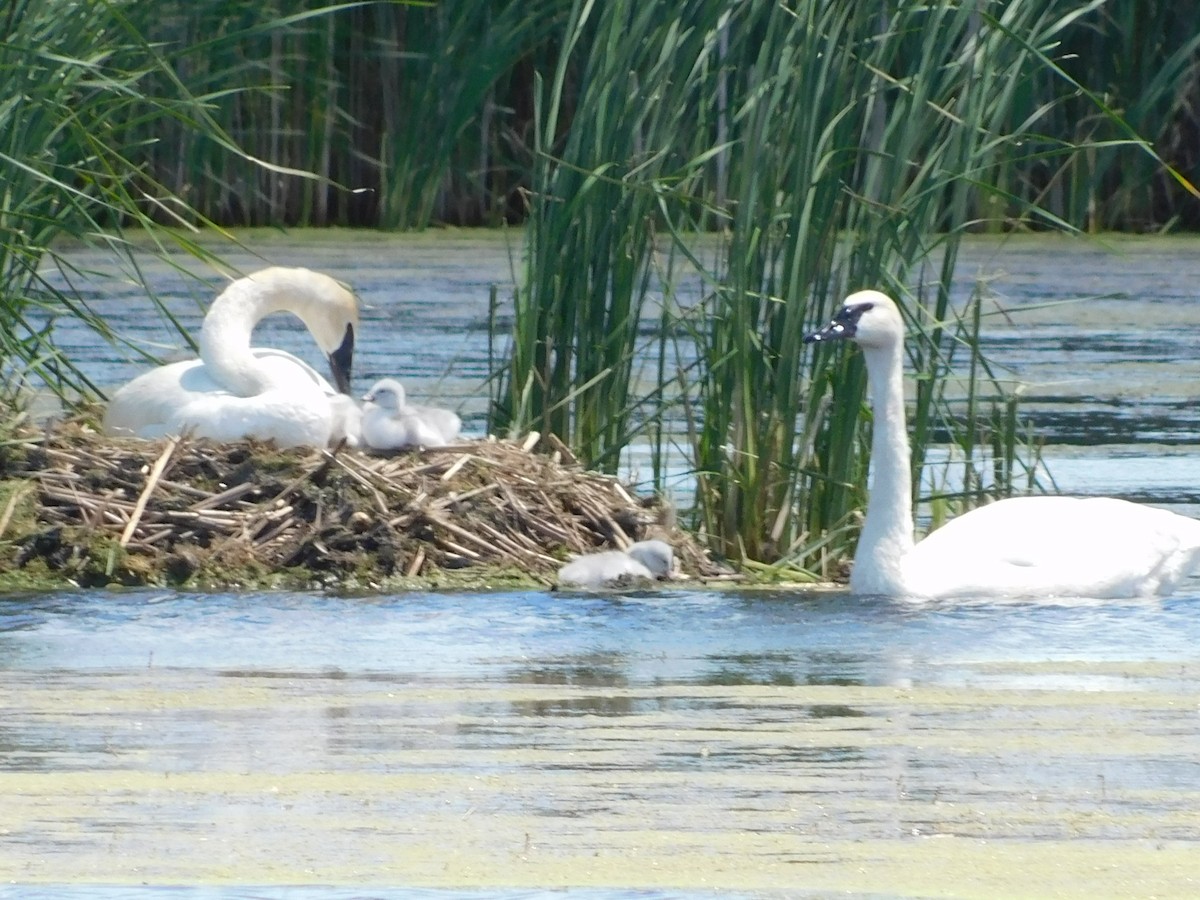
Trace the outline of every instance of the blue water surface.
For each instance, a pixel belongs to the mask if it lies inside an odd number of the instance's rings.
[[[842,592],[681,590],[611,595],[534,592],[452,593],[423,592],[378,596],[338,596],[315,593],[205,593],[150,591],[84,592],[0,597],[0,669],[113,670],[159,667],[390,675],[411,682],[514,680],[589,669],[597,683],[636,685],[727,683],[822,683],[959,685],[985,678],[1030,680],[1030,674],[990,675],[987,663],[1057,661],[1197,661],[1200,638],[1200,581],[1192,579],[1180,594],[1160,600],[923,604],[852,598]]]

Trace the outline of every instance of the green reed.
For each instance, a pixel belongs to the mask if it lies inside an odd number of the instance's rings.
[[[54,255],[54,242],[65,237],[100,240],[102,220],[145,218],[144,183],[135,184],[127,155],[133,150],[121,125],[137,115],[143,98],[138,92],[148,70],[126,42],[124,23],[101,4],[87,4],[66,17],[52,3],[16,2],[1,16],[6,38],[0,45],[0,81],[5,87],[0,104],[0,347],[0,394],[8,404],[21,403],[23,387],[33,378],[64,398],[95,395],[95,388],[56,347],[50,335],[55,315],[73,316],[85,322],[104,338],[112,339],[102,317],[76,298],[52,290],[38,271],[45,258]],[[107,35],[108,44],[99,43],[96,35]],[[109,239],[119,248],[120,234]]]
[[[538,163],[532,98],[537,78],[548,78],[571,45],[559,121],[570,122],[583,63],[582,49],[568,38],[570,0],[486,0],[458,4],[397,0],[330,5],[310,0],[287,4],[234,0],[163,0],[122,5],[146,21],[147,34],[169,52],[176,76],[207,103],[212,120],[256,158],[322,176],[317,180],[271,173],[187,128],[155,125],[132,160],[206,216],[226,224],[336,224],[409,228],[438,222],[487,225],[521,220]],[[1200,227],[1200,210],[1191,191],[1162,164],[1193,180],[1198,157],[1194,138],[1200,83],[1196,75],[1200,42],[1189,6],[1162,0],[1043,0],[1039,13],[1059,40],[1039,48],[1046,58],[1041,72],[1013,86],[1006,130],[1026,132],[1026,142],[994,146],[994,163],[979,175],[990,188],[982,228],[1023,227],[1033,209],[1040,223],[1066,223],[1078,229]],[[762,19],[729,0],[707,4],[643,3],[641,17],[680,32],[712,33],[712,21]],[[943,14],[997,16],[996,26],[1020,41],[1024,8],[1009,13],[993,2],[932,4]],[[716,93],[708,106],[693,105],[694,128],[723,127],[718,111],[730,98]],[[709,160],[711,199],[721,206],[730,157],[724,153]],[[892,2],[861,12],[884,20],[921,13],[919,5]],[[591,41],[606,4],[592,4],[583,41]],[[837,11],[792,4],[800,17],[826,17]],[[920,37],[895,35],[889,42],[902,41],[919,52]],[[711,53],[697,63],[715,78]],[[740,35],[727,29],[724,40],[736,44]],[[737,59],[738,66],[755,66],[758,59]],[[700,216],[707,228],[720,218]]]
[[[885,14],[854,2],[807,4],[796,13],[767,0],[728,4],[695,0],[667,22],[634,3],[574,4],[562,61],[542,93],[529,223],[527,280],[516,296],[513,350],[493,422],[514,429],[533,427],[558,433],[592,463],[609,464],[637,430],[640,398],[629,376],[637,348],[658,353],[656,400],[673,397],[689,434],[698,526],[727,557],[770,563],[780,560],[803,571],[826,570],[849,553],[864,500],[868,452],[862,402],[865,376],[857,354],[808,348],[802,336],[825,322],[844,294],[859,287],[878,286],[901,298],[912,327],[909,351],[916,386],[912,417],[914,471],[919,485],[929,445],[950,440],[970,475],[967,503],[982,490],[1008,491],[981,476],[989,466],[1010,481],[1011,461],[991,459],[995,448],[1015,452],[1014,418],[983,414],[985,397],[1007,410],[1010,400],[978,350],[978,305],[952,306],[949,290],[961,234],[989,213],[989,177],[1006,148],[1028,137],[1007,127],[1018,91],[1039,73],[1061,25],[1038,3],[894,6]],[[662,234],[706,289],[700,305],[645,310],[646,302],[673,294],[675,277],[653,277]],[[964,413],[945,394],[965,349],[969,386]],[[696,251],[698,231],[717,228],[716,263]],[[680,341],[690,342],[694,369],[661,357]],[[564,85],[575,87],[569,127],[556,144],[564,116]],[[657,345],[641,334],[663,316]],[[661,453],[662,431],[655,423],[653,457]],[[987,14],[1003,10],[1003,26]]]
[[[1200,228],[1200,194],[1194,186],[1200,154],[1195,138],[1200,88],[1200,39],[1193,8],[1163,0],[1093,0],[1087,4],[1064,3],[1053,7],[1062,14],[1061,43],[1048,51],[1041,76],[1023,89],[1013,108],[1013,122],[1035,116],[1040,122],[1036,135],[1007,160],[1004,187],[1014,194],[1010,209],[1033,203],[1049,215],[1082,230],[1167,230],[1175,227]],[[1075,88],[1063,96],[1063,83]]]
[[[96,398],[99,391],[54,342],[54,321],[62,316],[79,320],[103,340],[123,345],[123,338],[111,332],[102,311],[92,308],[74,292],[57,290],[44,273],[52,266],[70,283],[80,276],[61,249],[71,242],[103,246],[120,262],[123,276],[141,284],[138,260],[145,247],[169,260],[174,252],[216,263],[212,254],[193,239],[197,227],[213,224],[157,178],[146,157],[156,135],[192,133],[228,155],[246,157],[210,115],[213,96],[196,94],[179,79],[196,47],[180,54],[148,38],[150,22],[158,23],[165,7],[114,2],[76,4],[15,0],[0,14],[0,185],[0,400],[17,407],[28,399],[27,389],[48,390],[68,405]],[[259,161],[255,165],[278,176],[291,175],[283,166]],[[164,304],[158,313],[190,341]],[[149,358],[145,349],[129,344],[123,349]],[[164,221],[181,227],[167,230],[155,224]]]
[[[685,136],[693,127],[697,84],[677,71],[683,60],[695,61],[713,50],[709,36],[645,4],[576,2],[567,23],[563,52],[548,84],[538,83],[535,95],[537,158],[526,226],[527,273],[515,297],[515,325],[511,359],[491,421],[496,430],[548,429],[563,438],[589,463],[612,471],[635,430],[634,361],[643,342],[645,303],[656,287],[657,230],[663,204],[693,182],[698,169],[688,161],[688,147],[663,139],[664,135]]]

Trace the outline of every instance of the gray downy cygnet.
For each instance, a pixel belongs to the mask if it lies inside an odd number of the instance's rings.
[[[558,583],[565,587],[598,588],[620,586],[625,584],[669,578],[674,566],[674,554],[670,545],[660,540],[648,540],[634,543],[625,551],[606,551],[580,556],[563,566],[558,572]]]

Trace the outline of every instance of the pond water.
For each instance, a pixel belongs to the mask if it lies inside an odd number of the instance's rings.
[[[607,597],[567,593],[414,593],[390,596],[104,592],[0,597],[0,898],[285,897],[612,897],[975,896],[1200,896],[1200,580],[1192,578],[1175,597],[1150,602],[919,605],[850,600],[840,591],[722,592],[687,588]],[[968,244],[959,292],[986,280],[996,309],[985,330],[987,352],[1026,386],[1027,410],[1046,426],[1052,471],[1063,489],[1189,506],[1197,501],[1200,472],[1195,386],[1200,382],[1200,241],[1123,239],[1116,248],[1041,239]],[[262,232],[245,238],[269,262],[317,267],[353,283],[369,306],[357,367],[358,387],[394,373],[416,382],[412,393],[461,405],[470,431],[482,432],[488,286],[511,284],[510,250],[502,236],[472,234],[286,236]],[[166,335],[134,289],[96,282],[88,296],[143,341]],[[65,330],[99,384],[115,385],[139,368]],[[169,269],[151,278],[195,322],[206,299]],[[285,321],[269,323],[263,342],[309,353]],[[101,258],[79,254],[82,266],[102,268]]]
[[[753,891],[755,895],[935,895],[1190,896],[1200,886],[1200,599],[1200,590],[1154,603],[907,606],[876,601],[850,602],[839,592],[722,593],[684,590],[608,597],[555,593],[413,594],[379,597],[109,593],[10,598],[0,603],[0,878],[24,885],[92,884],[85,896],[136,896],[135,885],[202,885],[275,897],[289,884],[357,885],[367,897],[409,896],[410,888],[490,888],[605,888],[604,896]]]
[[[1044,440],[1053,477],[1064,492],[1094,493],[1114,490],[1154,502],[1200,501],[1200,454],[1159,450],[1200,444],[1200,404],[1195,402],[1200,376],[1200,239],[1192,237],[1123,237],[1110,240],[1083,240],[1043,235],[965,240],[952,296],[960,304],[976,289],[986,294],[982,348],[1001,376],[1022,390],[1022,412]],[[401,377],[416,400],[453,406],[463,415],[465,434],[481,435],[486,431],[487,379],[496,362],[489,358],[489,291],[497,288],[499,332],[511,324],[511,294],[521,268],[519,231],[454,230],[398,235],[367,232],[255,230],[238,234],[245,249],[217,248],[229,264],[244,272],[270,264],[303,265],[327,272],[353,285],[365,305],[355,360],[355,390],[363,392],[381,376]],[[73,287],[129,341],[167,358],[190,356],[138,284],[115,269],[110,255],[81,249],[67,255],[83,274],[47,272],[52,282]],[[138,259],[143,277],[194,335],[213,293],[179,270],[194,271],[219,284],[215,272],[189,258],[179,257],[172,267],[149,257]],[[114,389],[146,366],[65,319],[56,324],[57,339],[100,388]],[[290,316],[273,316],[259,325],[255,342],[289,350],[326,369],[309,337]],[[693,279],[678,286],[681,303],[698,299],[703,286]],[[649,467],[635,451],[628,464],[635,480]],[[676,457],[671,468],[685,472],[689,461]]]

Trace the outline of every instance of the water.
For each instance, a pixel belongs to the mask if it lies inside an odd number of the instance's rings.
[[[9,598],[0,603],[0,847],[0,879],[25,884],[92,884],[78,896],[137,897],[136,885],[191,885],[263,887],[259,896],[282,896],[280,884],[357,885],[369,896],[411,896],[411,889],[489,888],[488,897],[507,896],[500,889],[593,888],[608,896],[746,891],[762,896],[838,890],[863,895],[1010,893],[1035,870],[1048,888],[1077,895],[1098,884],[1186,897],[1200,877],[1200,658],[1200,588],[1161,602],[921,606],[848,600],[839,592],[724,593],[682,590],[608,597],[547,593],[441,594],[359,597],[295,594],[203,595],[137,591]]]
[[[0,897],[423,898],[901,896],[1197,896],[1200,878],[1200,581],[1190,580],[1175,597],[1153,602],[910,605],[848,599],[842,592],[677,590],[602,597],[563,593],[418,593],[389,596],[104,592],[0,597]],[[999,312],[985,321],[986,352],[1026,388],[1027,410],[1045,424],[1054,477],[1069,492],[1120,494],[1162,504],[1196,504],[1200,473],[1195,387],[1200,379],[1194,286],[1200,279],[1196,241],[1122,241],[1116,253],[1042,239],[968,244],[957,296],[986,279]],[[488,286],[512,284],[510,250],[500,236],[288,236],[261,233],[249,242],[273,263],[312,265],[353,283],[369,305],[357,367],[359,387],[384,374],[414,380],[414,395],[461,404],[469,429],[482,430]],[[96,283],[89,297],[145,342],[166,335],[132,290]],[[66,329],[99,384],[115,385],[139,368]],[[203,308],[186,283],[164,268],[152,279],[191,323]],[[262,340],[306,355],[306,340],[281,319]]]
[[[983,347],[988,357],[1024,392],[1025,406],[1049,444],[1197,443],[1200,426],[1194,387],[1200,380],[1200,333],[1194,286],[1200,282],[1200,241],[1195,238],[1122,238],[1113,245],[1042,236],[966,240],[952,296],[960,304],[981,284],[986,293]],[[415,235],[313,232],[282,233],[264,230],[246,233],[242,240],[255,252],[219,249],[231,265],[248,272],[267,264],[307,265],[353,284],[365,306],[355,362],[356,388],[364,391],[377,377],[396,376],[412,383],[414,394],[460,406],[469,423],[482,430],[486,396],[483,384],[491,368],[487,343],[489,288],[498,288],[500,329],[512,320],[509,301],[521,267],[519,232],[450,231]],[[70,284],[125,337],[158,353],[190,355],[131,279],[112,278],[114,263],[99,251],[76,251],[69,256],[81,269],[106,275],[92,280],[72,274]],[[180,267],[206,275],[215,287],[205,290],[174,268],[149,258],[140,261],[146,278],[178,318],[194,333],[219,282],[216,274],[191,260],[178,259]],[[145,367],[64,320],[58,324],[57,338],[99,386],[114,388]],[[286,349],[325,369],[308,335],[288,316],[265,319],[256,334],[256,342]],[[678,287],[681,303],[695,301],[704,286],[687,280]],[[50,280],[64,286],[69,280],[49,271]]]

